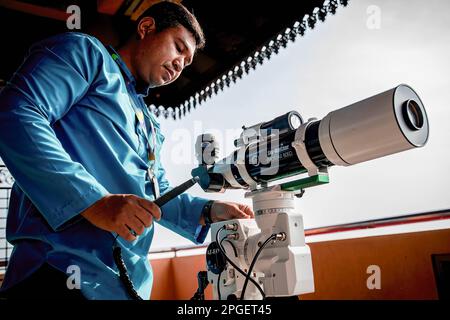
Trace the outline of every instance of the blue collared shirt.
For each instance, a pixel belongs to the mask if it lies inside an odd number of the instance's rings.
[[[122,62],[122,70],[105,47],[96,38],[80,33],[65,33],[42,41],[32,46],[26,59],[0,93],[0,156],[16,180],[12,190],[6,230],[7,240],[14,245],[2,289],[8,288],[27,277],[45,262],[65,273],[74,265],[80,268],[82,293],[89,299],[130,299],[119,279],[117,268],[113,260],[112,250],[115,234],[99,229],[80,216],[81,212],[108,194],[134,194],[154,201],[153,189],[146,173],[150,163],[147,156],[146,134],[138,122],[131,100],[142,102],[142,95],[129,88],[136,85],[131,74]],[[209,227],[198,225],[201,212],[207,200],[184,194],[163,206],[161,224],[196,243],[204,242]],[[147,257],[154,231],[153,225],[132,243],[118,238],[125,263],[138,294],[145,299],[150,297],[153,279],[151,267]],[[156,156],[155,171],[162,194],[171,189],[158,155],[164,139],[157,119],[141,104],[148,125],[152,122],[156,132]]]

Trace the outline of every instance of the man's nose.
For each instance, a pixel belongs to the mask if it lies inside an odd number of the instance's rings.
[[[174,60],[173,65],[175,71],[179,73],[183,70],[183,68],[182,63],[178,60]]]

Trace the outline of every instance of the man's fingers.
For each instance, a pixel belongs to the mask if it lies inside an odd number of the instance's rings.
[[[128,220],[127,226],[128,225],[137,235],[141,235],[144,232],[145,228],[143,227],[145,227],[141,220],[139,219],[135,216],[131,216]]]
[[[119,236],[126,240],[130,242],[135,240],[136,238],[130,231],[128,227],[124,225],[122,225],[119,229],[117,233],[119,234]]]
[[[152,215],[148,213],[148,211],[139,206],[139,208],[138,206],[134,212],[133,212],[137,219],[139,219],[143,225],[147,228],[151,226],[152,222]]]
[[[152,215],[155,219],[159,221],[161,218],[161,211],[159,207],[155,204],[152,202],[142,198],[135,196],[133,198],[138,204]]]
[[[239,208],[247,218],[254,218],[254,214],[252,210],[248,205],[240,204],[239,203]]]

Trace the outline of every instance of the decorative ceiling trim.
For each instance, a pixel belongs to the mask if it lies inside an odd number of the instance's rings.
[[[225,87],[229,87],[251,71],[251,69],[255,70],[258,64],[262,65],[264,61],[268,60],[274,55],[278,54],[281,48],[286,48],[289,42],[295,42],[300,34],[302,37],[308,29],[312,30],[318,21],[324,22],[328,14],[335,14],[339,6],[347,7],[349,0],[325,0],[321,7],[317,7],[309,14],[305,14],[302,19],[297,21],[291,26],[268,41],[245,59],[233,67],[227,72],[217,77],[202,89],[177,107],[173,108],[171,107],[157,106],[153,104],[149,105],[150,110],[158,117],[180,119],[193,109],[205,102],[213,96],[224,90]]]
[[[14,179],[6,167],[3,163],[1,159],[0,160],[0,188],[11,188],[14,182]]]

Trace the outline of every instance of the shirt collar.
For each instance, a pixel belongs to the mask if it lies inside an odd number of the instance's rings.
[[[110,45],[107,48],[112,58],[118,65],[121,70],[127,84],[127,85],[131,85],[135,90],[137,94],[144,96],[148,96],[149,86],[139,86],[131,72],[115,49]]]

